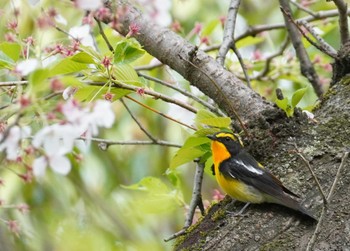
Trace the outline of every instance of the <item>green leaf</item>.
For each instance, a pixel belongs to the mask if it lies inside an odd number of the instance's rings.
[[[265,38],[260,36],[261,37],[247,37],[238,41],[236,44],[237,49],[249,46],[258,44],[263,42],[264,40],[265,42]]]
[[[205,168],[204,169],[205,173],[210,174],[208,175],[213,176],[212,169],[211,170],[213,163],[213,159],[214,158],[210,157],[206,160],[205,164]]]
[[[172,159],[170,163],[170,169],[172,169],[191,161],[203,155],[204,153],[205,152],[197,148],[192,147],[190,148],[180,148]]]
[[[212,113],[206,110],[199,110],[196,115],[195,122],[198,124],[204,124],[209,126],[218,127],[224,127],[222,128],[228,127],[231,123],[231,119],[228,117],[218,117]]]
[[[68,58],[66,58],[60,61],[55,65],[51,68],[50,72],[49,77],[66,74],[78,72],[80,71],[88,68],[88,64],[82,63],[77,62],[71,59],[73,58],[70,57]]]
[[[29,85],[31,88],[32,94],[37,94],[40,92],[44,91],[49,90],[50,86],[46,83],[48,82],[47,80],[49,76],[50,71],[47,69],[38,69],[36,70],[30,74],[29,79]]]
[[[149,176],[144,178],[137,183],[129,186],[122,186],[123,188],[134,191],[139,192],[137,199],[133,201],[133,208],[137,208],[139,212],[146,213],[154,213],[169,212],[169,210],[174,210],[178,204],[177,201],[180,201],[179,195],[168,187],[163,181],[158,178]]]
[[[207,137],[205,136],[210,135],[220,131],[218,128],[200,128],[202,129],[198,129],[195,133],[195,135],[199,136],[200,137]]]
[[[120,99],[121,97],[125,97],[124,96],[134,92],[134,91],[118,88],[112,88],[111,90],[111,94],[112,92],[115,96],[113,97],[113,101],[116,100]]]
[[[281,99],[276,99],[275,102],[279,108],[285,111],[286,112],[288,105],[288,99],[286,96],[284,99],[280,100]]]
[[[141,47],[139,43],[134,39],[132,37],[132,39],[120,41],[117,44],[114,51],[114,63],[129,63],[134,61],[143,55],[145,52]]]
[[[123,188],[131,190],[136,190],[154,192],[158,193],[161,192],[168,192],[169,190],[167,186],[159,179],[155,177],[149,176],[142,179],[137,183],[129,186],[122,185]]]
[[[188,148],[197,146],[211,142],[210,141],[210,139],[206,137],[202,137],[192,136],[188,138],[187,139],[182,147],[184,150],[184,148]]]
[[[15,43],[12,43],[4,42],[0,44],[0,51],[4,52],[4,53],[14,61],[17,61],[19,58],[21,54],[21,46],[19,44]]]
[[[292,97],[291,104],[292,108],[296,107],[297,103],[298,104],[305,94],[307,90],[307,87],[300,89],[295,92]]]
[[[0,51],[0,67],[7,68],[10,66],[13,66],[14,64],[14,63],[13,59],[7,56],[4,52]]]
[[[93,57],[89,54],[85,52],[80,52],[71,57],[71,60],[75,62],[89,64],[95,64],[95,61]]]
[[[90,86],[86,85],[86,86],[78,88],[73,97],[79,101],[88,101],[92,100],[95,95],[99,92],[100,92],[101,97],[106,91],[101,90],[104,88],[97,86]],[[97,95],[97,99],[99,96],[100,95]],[[107,88],[106,89],[107,91]]]
[[[116,79],[124,83],[138,86],[142,86],[142,85],[136,72],[132,66],[128,64],[119,64],[114,67],[114,72]]]
[[[67,75],[59,78],[64,85],[66,87],[70,86],[75,87],[82,87],[86,86],[79,80],[79,78],[72,76]]]
[[[220,23],[219,19],[215,19],[215,20],[210,21],[204,28],[201,33],[201,36],[209,36]]]

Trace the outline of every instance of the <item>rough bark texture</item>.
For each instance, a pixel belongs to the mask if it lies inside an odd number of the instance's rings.
[[[327,195],[335,179],[344,152],[349,151],[350,141],[350,78],[332,86],[316,113],[317,123],[310,122],[300,125],[300,132],[292,139],[280,140],[271,153],[261,161],[282,179],[285,185],[301,195],[304,200],[304,205],[319,218],[323,206],[321,196],[311,175],[306,166],[294,152],[294,147],[292,143],[296,143],[299,149],[303,151],[320,181],[322,187]],[[192,228],[187,235],[177,241],[176,250],[305,250],[311,237],[315,234],[316,224],[307,220],[289,209],[277,205],[267,204],[250,206],[245,217],[233,217],[225,212],[238,210],[243,205],[239,203],[231,205],[225,200],[211,207],[200,223]],[[350,161],[347,159],[337,182],[334,194],[330,200],[319,232],[316,236],[316,242],[311,250],[347,250],[350,246],[350,194]]]
[[[342,46],[338,52],[338,57],[333,64],[332,63],[333,69],[332,84],[334,84],[338,82],[343,76],[350,73],[350,41],[348,42]]]
[[[280,114],[278,109],[274,108],[272,104],[266,101],[259,95],[249,88],[233,74],[226,70],[211,57],[200,50],[196,50],[195,46],[168,29],[156,25],[143,16],[141,12],[132,6],[126,3],[120,3],[118,0],[119,6],[124,6],[123,14],[119,18],[120,24],[117,29],[121,34],[125,35],[129,32],[129,28],[131,24],[139,27],[139,33],[134,35],[147,52],[154,56],[162,62],[175,70],[192,84],[200,89],[205,94],[214,100],[217,105],[232,116],[231,106],[233,106],[243,121],[248,122],[253,121],[262,116],[262,112],[265,111],[264,115]],[[217,86],[228,96],[224,98]],[[108,23],[111,20],[103,20]],[[115,12],[112,5],[110,8]],[[192,62],[195,66],[188,62]],[[216,86],[213,81],[218,85]]]

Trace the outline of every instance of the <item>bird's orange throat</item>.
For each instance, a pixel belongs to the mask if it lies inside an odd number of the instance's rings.
[[[227,150],[225,146],[225,145],[220,142],[216,141],[212,141],[211,146],[213,158],[214,165],[217,166],[223,161],[231,157],[230,153]]]

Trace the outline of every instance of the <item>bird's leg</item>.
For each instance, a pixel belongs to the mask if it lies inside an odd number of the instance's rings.
[[[228,211],[228,213],[235,217],[238,216],[245,216],[244,212],[246,209],[250,204],[249,202],[245,204],[239,212],[232,212]],[[233,202],[235,202],[234,200]]]

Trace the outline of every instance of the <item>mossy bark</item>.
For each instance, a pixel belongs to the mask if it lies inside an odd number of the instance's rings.
[[[281,206],[271,204],[251,205],[246,213],[246,217],[235,217],[225,212],[238,210],[242,207],[242,203],[229,203],[229,200],[225,200],[211,207],[206,215],[199,224],[190,231],[186,236],[176,243],[175,250],[305,250],[313,236],[315,241],[310,250],[345,250],[350,247],[350,160],[346,159],[335,187],[334,193],[324,211],[324,217],[319,226],[319,232],[315,232],[317,224],[304,218],[299,214]],[[287,187],[301,195],[303,204],[319,218],[324,205],[320,193],[313,178],[306,165],[295,152],[297,150],[303,152],[317,176],[326,195],[328,194],[335,180],[344,153],[350,150],[350,78],[341,81],[331,88],[315,112],[315,121],[301,122],[300,118],[294,118],[278,127],[283,134],[276,137],[274,144],[270,144],[273,137],[266,137],[266,145],[263,139],[259,147],[250,147],[255,152],[262,151],[265,155],[259,160],[277,174]],[[291,132],[288,137],[286,131]]]

